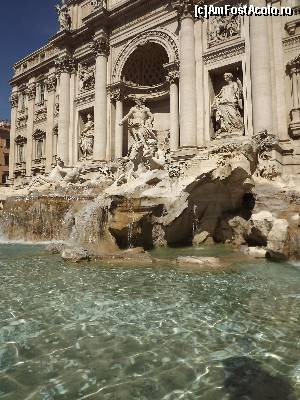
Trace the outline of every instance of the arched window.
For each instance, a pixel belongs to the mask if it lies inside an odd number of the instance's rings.
[[[27,98],[25,90],[23,91],[21,91],[19,95],[19,111],[25,112],[24,111],[26,110],[27,106]]]
[[[40,105],[44,104],[45,100],[45,82],[42,80],[41,80],[37,82],[36,91],[36,103]]]
[[[54,165],[56,162],[57,153],[58,147],[58,125],[56,124],[53,129],[52,133],[53,133],[52,147],[53,161]]]
[[[21,135],[18,135],[15,140],[16,146],[16,162],[17,164],[21,164],[25,162],[25,148],[27,141],[27,139]]]
[[[36,130],[33,135],[34,143],[34,159],[36,160],[40,160],[44,158],[45,154],[45,144],[46,134],[45,132],[40,130]]]

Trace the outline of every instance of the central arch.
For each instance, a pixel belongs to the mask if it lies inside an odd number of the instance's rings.
[[[131,54],[127,60],[121,73],[121,81],[137,86],[146,86],[150,87],[164,83],[166,79],[166,72],[163,66],[169,62],[168,55],[164,47],[159,44],[151,42],[145,44],[140,46]]]
[[[112,83],[116,83],[122,81],[122,74],[124,70],[125,65],[128,61],[133,53],[137,51],[141,48],[147,45],[160,45],[164,49],[167,56],[166,59],[166,63],[170,63],[179,62],[179,52],[175,37],[171,37],[171,33],[161,30],[156,31],[148,31],[136,36],[133,40],[129,42],[121,52],[118,57],[115,63],[112,76]]]

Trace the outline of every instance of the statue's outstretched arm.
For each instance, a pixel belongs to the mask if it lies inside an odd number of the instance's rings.
[[[127,121],[129,119],[133,112],[131,111],[129,111],[129,112],[119,123],[120,126],[124,124],[123,123]]]

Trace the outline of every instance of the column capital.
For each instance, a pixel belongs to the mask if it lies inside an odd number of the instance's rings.
[[[73,57],[69,55],[63,55],[57,59],[55,63],[56,71],[59,76],[62,73],[70,73],[74,71],[75,69],[75,61]]]
[[[197,0],[171,0],[171,3],[174,9],[177,11],[179,20],[181,20],[185,18],[193,18],[194,20],[194,13],[195,5],[199,3]]]
[[[299,55],[288,63],[286,67],[286,70],[289,75],[291,75],[298,72],[300,69],[300,55]]]
[[[26,93],[28,98],[28,102],[29,101],[35,100],[36,94],[36,84],[37,83],[33,82],[27,85]]]
[[[95,37],[90,45],[90,47],[96,57],[100,56],[104,56],[108,57],[110,52],[109,39],[108,35],[104,33],[101,33],[99,36]]]
[[[57,78],[55,73],[52,73],[48,75],[46,81],[46,87],[48,92],[52,92],[55,91],[57,82]]]
[[[108,92],[112,101],[120,101],[124,100],[126,93],[125,94],[125,89],[122,84],[121,82],[120,84],[112,85],[108,86]]]
[[[18,99],[19,97],[18,92],[13,92],[10,97],[10,103],[12,108],[17,108],[18,106]]]
[[[166,80],[171,84],[178,83],[180,74],[179,73],[179,63],[177,62],[173,63],[172,63],[164,65],[164,67],[166,71]]]

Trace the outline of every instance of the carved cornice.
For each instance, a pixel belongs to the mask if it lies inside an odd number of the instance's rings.
[[[18,97],[19,99],[18,93],[12,93],[10,99],[10,103],[12,108],[16,108],[18,105]]]
[[[54,73],[50,75],[48,75],[46,82],[46,87],[48,92],[52,92],[55,91],[56,87],[57,81],[56,75]]]
[[[90,91],[92,92],[87,92],[79,95],[79,96],[75,98],[75,104],[76,106],[80,106],[92,103],[95,101],[95,95],[94,91]]]
[[[283,47],[286,48],[292,47],[295,46],[293,45],[298,46],[300,42],[300,35],[295,35],[297,36],[290,37],[283,39],[282,44],[283,42]]]
[[[31,101],[35,99],[36,95],[36,83],[30,83],[27,87],[26,92],[28,99],[28,101]]]
[[[110,53],[109,38],[105,33],[102,33],[101,35],[94,39],[90,46],[95,56],[96,57],[100,56],[104,56],[108,57],[109,53]]]
[[[242,43],[238,43],[230,46],[231,47],[220,48],[216,50],[210,52],[203,55],[203,58],[204,64],[208,64],[216,62],[232,57],[246,53],[245,52],[245,44],[243,41]]]
[[[184,18],[191,17],[189,18],[194,18],[194,13],[195,5],[199,3],[195,0],[171,0],[171,3],[174,9],[177,11],[179,20],[181,20]]]
[[[56,60],[55,65],[57,74],[66,73],[70,73],[74,71],[75,69],[75,60],[69,55],[64,55],[62,56]]]

